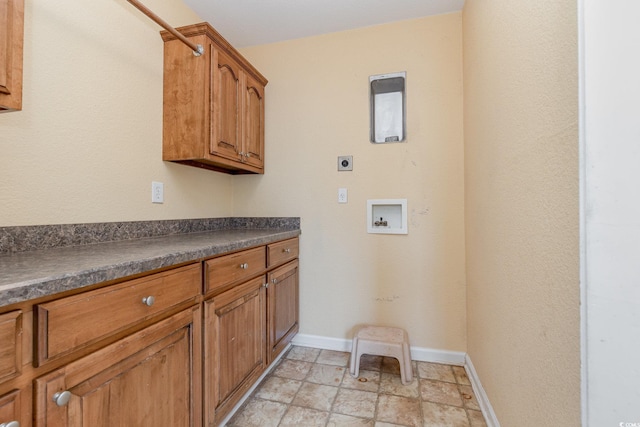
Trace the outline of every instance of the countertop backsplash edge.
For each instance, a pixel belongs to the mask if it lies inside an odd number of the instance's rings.
[[[247,229],[300,229],[300,217],[224,217],[222,218],[208,218],[116,222],[17,226],[0,227],[0,254],[74,246],[156,237],[178,234],[195,233],[220,230]]]

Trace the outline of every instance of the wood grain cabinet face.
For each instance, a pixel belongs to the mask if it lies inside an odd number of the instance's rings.
[[[265,260],[266,254],[264,246],[223,256],[206,261],[206,274],[205,293],[223,289],[229,285],[245,280],[262,272],[265,268]]]
[[[20,310],[15,311],[0,315],[0,382],[7,380],[20,374],[21,368],[22,330],[22,314]]]
[[[80,426],[93,427],[126,426],[155,427],[159,426],[190,427],[202,425],[201,408],[200,355],[201,351],[198,340],[200,333],[200,307],[194,307],[178,313],[143,330],[37,379],[35,383],[35,427],[56,426]]]
[[[267,257],[268,266],[271,267],[277,266],[291,260],[298,258],[299,254],[299,238],[295,238],[268,245],[268,252]]]
[[[19,425],[27,425],[25,418],[21,413],[22,404],[21,403],[22,392],[19,390],[15,390],[0,397],[0,425],[14,421],[25,423]]]
[[[268,360],[270,364],[286,347],[293,337],[298,332],[299,326],[299,285],[298,260],[294,260],[283,266],[276,269],[269,273],[268,278],[267,298],[268,304],[267,319],[268,317],[268,340],[267,344]]]
[[[204,335],[205,367],[205,408],[207,425],[218,425],[243,395],[261,375],[266,366],[265,347],[265,276],[260,276],[209,299],[204,303],[205,321]]]
[[[240,121],[241,107],[241,69],[237,62],[223,52],[212,46],[212,94],[211,98],[212,122],[212,136],[211,153],[234,160],[241,160],[240,155],[242,148]]]
[[[79,349],[160,314],[176,306],[195,300],[201,289],[201,268],[199,263],[153,275],[38,305],[38,360],[40,364]]]
[[[22,109],[22,88],[23,54],[24,16],[24,0],[0,0],[0,112],[13,111]]]
[[[194,166],[234,174],[253,173],[264,174],[264,89],[268,81],[210,25],[202,23],[176,29],[193,42],[204,46],[204,53],[196,58],[190,49],[168,32],[161,32],[164,42],[163,159]]]
[[[264,85],[249,75],[245,74],[246,79],[243,88],[244,92],[243,117],[243,122],[244,126],[242,135],[243,141],[243,161],[252,166],[263,169],[264,167],[264,135],[265,129]]]

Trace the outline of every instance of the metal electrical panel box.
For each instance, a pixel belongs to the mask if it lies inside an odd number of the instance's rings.
[[[397,73],[374,75],[369,77],[370,94],[370,141],[373,143],[380,143],[401,142],[406,140],[406,72],[399,72]]]

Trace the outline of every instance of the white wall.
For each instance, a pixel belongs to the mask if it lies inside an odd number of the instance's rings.
[[[27,0],[25,7],[23,111],[0,114],[0,226],[5,226],[231,216],[233,187],[232,177],[162,161],[163,42],[159,34],[160,27],[124,0]],[[145,0],[146,5],[175,27],[201,21],[181,0]],[[164,182],[165,204],[151,204],[151,181]]]
[[[466,266],[467,278],[467,330],[468,352],[499,421],[505,427],[576,426],[580,421],[579,198],[578,84],[577,14],[575,0],[514,1],[510,0],[467,0],[463,12]]]
[[[460,351],[466,348],[464,260],[461,13],[454,13],[242,49],[242,53],[270,80],[266,90],[266,172],[264,176],[238,176],[235,182],[234,211],[236,215],[292,215],[301,216],[301,333],[350,340],[353,327],[364,322],[406,327],[413,346]],[[368,76],[399,71],[407,71],[407,143],[373,145],[369,141],[369,111]],[[377,198],[408,198],[408,235],[367,234],[365,200]],[[353,172],[337,172],[337,156],[354,155]],[[347,187],[349,203],[337,204],[337,188]]]
[[[583,398],[586,418],[584,425],[593,427],[608,426],[640,425],[640,369],[638,359],[640,352],[640,59],[640,3],[636,1],[616,0],[604,2],[596,0],[580,0],[584,9],[583,70],[584,109],[583,128],[583,192],[582,213],[585,226],[583,233],[583,278],[586,331],[583,359],[585,366],[583,381],[587,381]]]

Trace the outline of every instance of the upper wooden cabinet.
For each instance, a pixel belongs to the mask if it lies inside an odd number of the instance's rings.
[[[248,173],[262,174],[264,170],[264,89],[268,81],[218,33],[207,23],[176,28],[192,42],[203,46],[205,52],[200,56],[195,56],[192,50],[167,31],[161,32],[164,42],[163,160],[167,160],[233,174]]]
[[[24,17],[24,0],[0,0],[0,112],[13,111],[22,109],[22,84]]]

